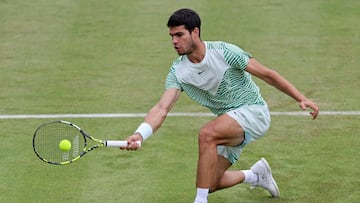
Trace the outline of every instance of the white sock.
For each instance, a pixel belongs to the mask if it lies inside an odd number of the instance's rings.
[[[207,199],[209,191],[209,189],[197,188],[197,192],[196,197],[194,203],[207,203]]]
[[[243,174],[244,172],[245,178],[243,182],[245,183],[249,183],[251,185],[257,185],[258,181],[258,176],[257,174],[250,170],[242,170]]]

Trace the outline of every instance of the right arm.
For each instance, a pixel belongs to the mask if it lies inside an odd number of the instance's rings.
[[[165,91],[157,104],[150,109],[144,120],[144,122],[150,125],[152,129],[153,132],[156,132],[160,127],[166,118],[168,113],[172,108],[180,96],[181,90],[175,88],[171,88],[166,90]],[[122,149],[132,150],[136,150],[138,147],[136,143],[138,141],[139,141],[143,142],[143,138],[141,134],[139,133],[135,133],[127,138],[128,144],[129,142],[128,147]]]
[[[160,100],[156,105],[152,107],[146,116],[144,120],[146,123],[150,124],[154,132],[159,129],[161,125],[164,121],[167,116],[168,113],[172,108],[178,99],[180,95],[181,91],[175,88],[170,88],[164,92]]]

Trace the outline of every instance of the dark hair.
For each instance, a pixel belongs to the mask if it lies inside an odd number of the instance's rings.
[[[200,34],[201,21],[199,15],[194,11],[190,9],[184,8],[176,11],[171,15],[168,21],[167,25],[169,28],[172,27],[184,25],[187,30],[191,33],[196,27],[199,29],[199,36]]]

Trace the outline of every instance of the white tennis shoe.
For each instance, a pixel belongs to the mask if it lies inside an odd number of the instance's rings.
[[[258,176],[258,181],[257,185],[252,185],[251,188],[253,188],[257,186],[262,188],[266,190],[270,193],[272,197],[279,197],[280,193],[277,185],[272,175],[271,169],[268,163],[265,159],[266,158],[262,158],[254,164],[251,168],[251,171],[257,174]]]

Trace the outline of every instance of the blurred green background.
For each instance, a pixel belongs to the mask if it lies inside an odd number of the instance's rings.
[[[227,41],[236,44],[253,55],[258,60],[267,66],[275,69],[297,86],[305,94],[318,103],[322,111],[360,111],[359,77],[360,31],[360,2],[354,0],[272,1],[214,1],[163,1],[65,0],[59,1],[35,0],[2,0],[0,6],[0,115],[38,114],[144,113],[156,103],[164,90],[164,82],[172,61],[178,56],[172,47],[166,23],[172,12],[180,8],[187,7],[196,10],[202,18],[202,39]],[[0,119],[0,202],[192,202],[195,194],[195,176],[197,156],[197,131],[210,117],[169,117],[161,129],[136,152],[125,152],[114,149],[101,149],[68,166],[54,166],[43,163],[37,159],[31,148],[32,134],[38,125],[52,119]],[[248,146],[233,170],[246,169],[263,156],[269,161],[281,191],[281,198],[272,200],[264,190],[251,190],[245,184],[211,194],[209,202],[357,202],[360,197],[360,164],[357,160],[360,144],[359,115],[320,115],[316,121],[304,116],[273,116],[271,129],[264,138]],[[107,139],[123,139],[134,131],[143,118],[67,118],[97,138]],[[257,80],[272,112],[299,111],[297,104],[290,98],[261,81]],[[172,112],[209,112],[183,95]]]

